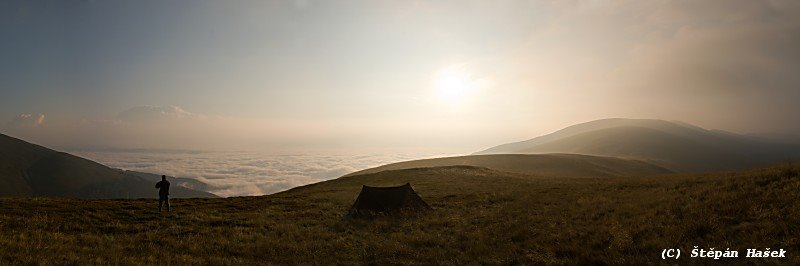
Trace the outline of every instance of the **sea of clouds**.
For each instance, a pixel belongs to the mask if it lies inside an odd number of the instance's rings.
[[[223,197],[265,195],[304,185],[331,179],[353,172],[390,163],[418,159],[447,156],[447,154],[428,152],[401,152],[354,154],[325,154],[317,152],[311,153],[272,154],[255,152],[217,152],[132,150],[128,151],[79,151],[69,153],[93,160],[114,168],[196,179],[211,186],[210,192]]]

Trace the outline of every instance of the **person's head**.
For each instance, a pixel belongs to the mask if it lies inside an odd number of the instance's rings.
[[[162,175],[162,180],[166,180],[166,176],[164,175]]]

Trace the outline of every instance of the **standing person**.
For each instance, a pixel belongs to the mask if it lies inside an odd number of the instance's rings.
[[[170,212],[169,193],[169,189],[170,183],[166,180],[166,176],[162,174],[162,180],[155,185],[156,186],[154,187],[159,189],[159,212],[163,211],[162,210],[162,205],[166,202],[167,211]]]

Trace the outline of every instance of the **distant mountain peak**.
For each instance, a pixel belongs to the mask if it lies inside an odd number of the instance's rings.
[[[653,119],[610,118],[591,121],[570,126],[552,133],[523,141],[499,145],[474,154],[530,154],[553,153],[570,153],[640,159],[652,162],[671,169],[681,171],[704,171],[740,169],[800,159],[800,150],[796,144],[780,143],[761,141],[753,137],[719,130],[710,130],[684,122]]]

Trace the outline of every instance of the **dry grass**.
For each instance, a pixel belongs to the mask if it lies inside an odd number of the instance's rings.
[[[107,263],[144,264],[168,263],[191,264],[425,264],[572,264],[577,263],[642,264],[660,263],[660,249],[681,247],[686,253],[693,246],[739,249],[768,247],[788,249],[788,259],[737,259],[723,262],[800,264],[800,203],[800,165],[787,165],[750,171],[699,175],[671,175],[647,178],[545,178],[467,167],[453,167],[402,170],[347,177],[264,197],[173,200],[173,214],[158,214],[156,200],[84,200],[39,198],[27,199],[14,198],[0,199],[0,264]],[[409,219],[343,220],[342,216],[356,197],[361,185],[396,185],[410,181],[417,191],[435,210],[429,214]],[[704,263],[715,261],[683,258],[681,262]]]

